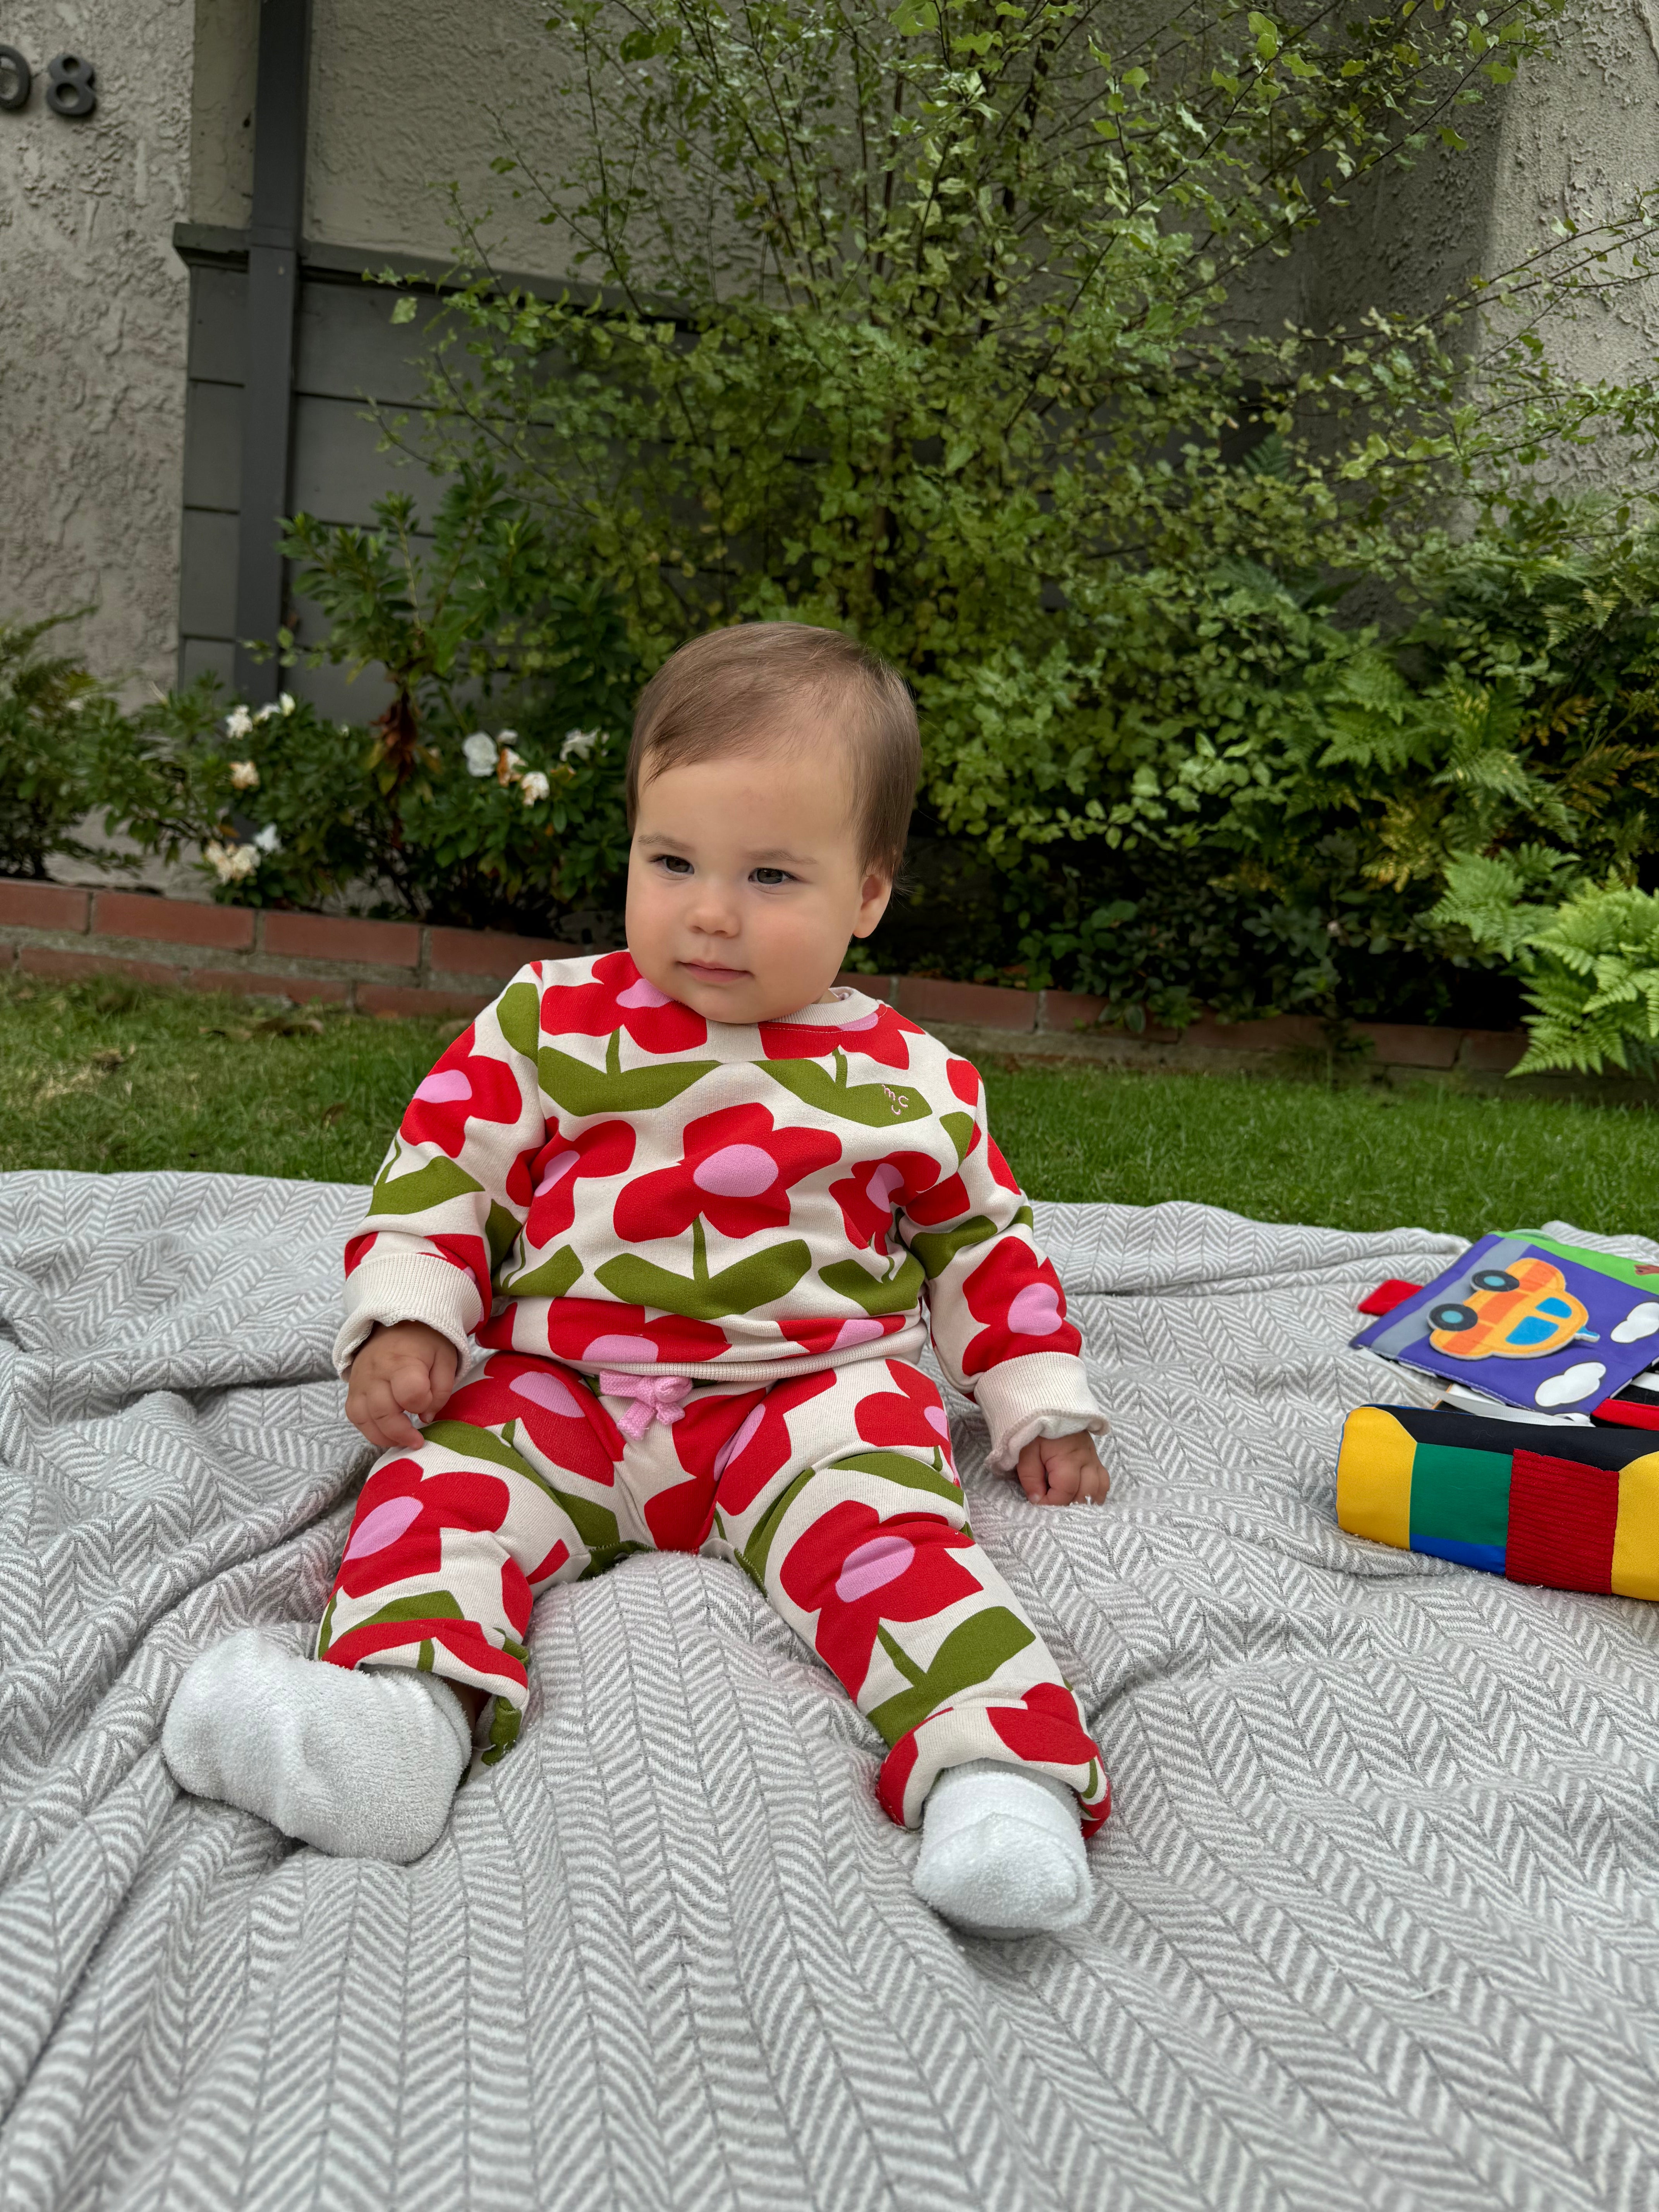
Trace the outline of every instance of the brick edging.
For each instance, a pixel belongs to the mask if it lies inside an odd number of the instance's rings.
[[[0,969],[64,978],[106,973],[203,990],[328,1002],[382,1016],[475,1013],[526,960],[578,957],[581,947],[506,933],[210,904],[141,893],[0,878]],[[1253,1054],[1324,1049],[1324,1032],[1314,1018],[1292,1016],[1225,1024],[1208,1016],[1182,1030],[1150,1026],[1139,1033],[1100,1029],[1103,1000],[1059,990],[1029,991],[925,977],[849,975],[844,980],[920,1022],[968,1024],[1017,1036],[1094,1035],[1148,1045]],[[1511,1068],[1527,1047],[1525,1033],[1397,1024],[1356,1024],[1381,1065],[1494,1073]]]

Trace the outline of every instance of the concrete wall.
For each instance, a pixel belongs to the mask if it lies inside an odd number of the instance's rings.
[[[32,618],[85,603],[99,603],[74,634],[100,671],[139,680],[171,678],[174,643],[187,309],[186,274],[171,246],[173,224],[186,212],[193,22],[191,0],[11,0],[0,18],[0,37],[40,67],[33,99],[22,112],[0,112],[0,446],[5,455],[0,509],[0,614]],[[70,47],[96,64],[100,104],[92,118],[69,122],[46,106],[44,64]]]
[[[1552,224],[1568,216],[1584,227],[1615,216],[1637,187],[1659,184],[1659,0],[1571,0],[1559,32],[1559,57],[1548,72],[1518,77],[1505,103],[1486,232],[1485,261],[1493,270],[1517,263],[1547,239]],[[1551,349],[1559,364],[1587,379],[1624,380],[1651,375],[1659,365],[1659,283],[1614,295],[1552,337]],[[1572,474],[1580,481],[1617,477],[1620,457],[1613,444],[1574,458]]]

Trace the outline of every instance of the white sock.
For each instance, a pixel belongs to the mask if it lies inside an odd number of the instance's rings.
[[[399,1668],[353,1671],[297,1656],[254,1629],[245,1629],[202,1654],[187,1670],[168,1711],[161,1741],[165,1761],[185,1790],[257,1814],[287,1835],[331,1854],[408,1863],[425,1854],[441,1835],[471,1752],[471,1729],[462,1702],[441,1678]]]
[[[1011,1938],[1075,1927],[1087,1916],[1092,1899],[1076,1795],[1062,1783],[1029,1769],[991,1760],[978,1760],[944,1771],[933,1784],[924,1806],[921,1848],[912,1880],[915,1891],[935,1911],[969,1934]]]

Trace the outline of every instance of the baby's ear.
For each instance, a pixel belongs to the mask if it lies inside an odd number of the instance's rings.
[[[866,873],[861,885],[860,913],[852,930],[854,936],[861,939],[868,935],[881,920],[891,898],[894,880],[890,873],[873,868]]]

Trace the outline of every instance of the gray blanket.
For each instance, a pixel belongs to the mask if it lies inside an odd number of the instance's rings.
[[[972,1409],[957,1408],[976,1527],[1079,1685],[1112,1764],[1118,1809],[1094,1847],[1097,1906],[1086,1933],[1005,1946],[957,1938],[912,1898],[914,1842],[877,1808],[873,1734],[735,1570],[643,1555],[537,1608],[530,1725],[513,1754],[463,1791],[445,1838],[411,1869],[327,1860],[235,1811],[179,1796],[156,1747],[165,1703],[190,1656],[240,1623],[309,1624],[328,1586],[365,1461],[328,1365],[342,1236],[360,1193],[253,1179],[22,1175],[0,1179],[0,2192],[5,2209],[106,2206],[896,2208],[1633,2208],[1659,2203],[1655,1996],[1659,1995],[1659,1608],[1532,1589],[1346,1538],[1333,1520],[1332,1460],[1343,1409],[1407,1388],[1344,1346],[1357,1296],[1391,1273],[1423,1278],[1457,1247],[1446,1238],[1268,1226],[1190,1205],[1042,1210],[1115,1430],[1106,1510],[1043,1512],[986,1474]]]

